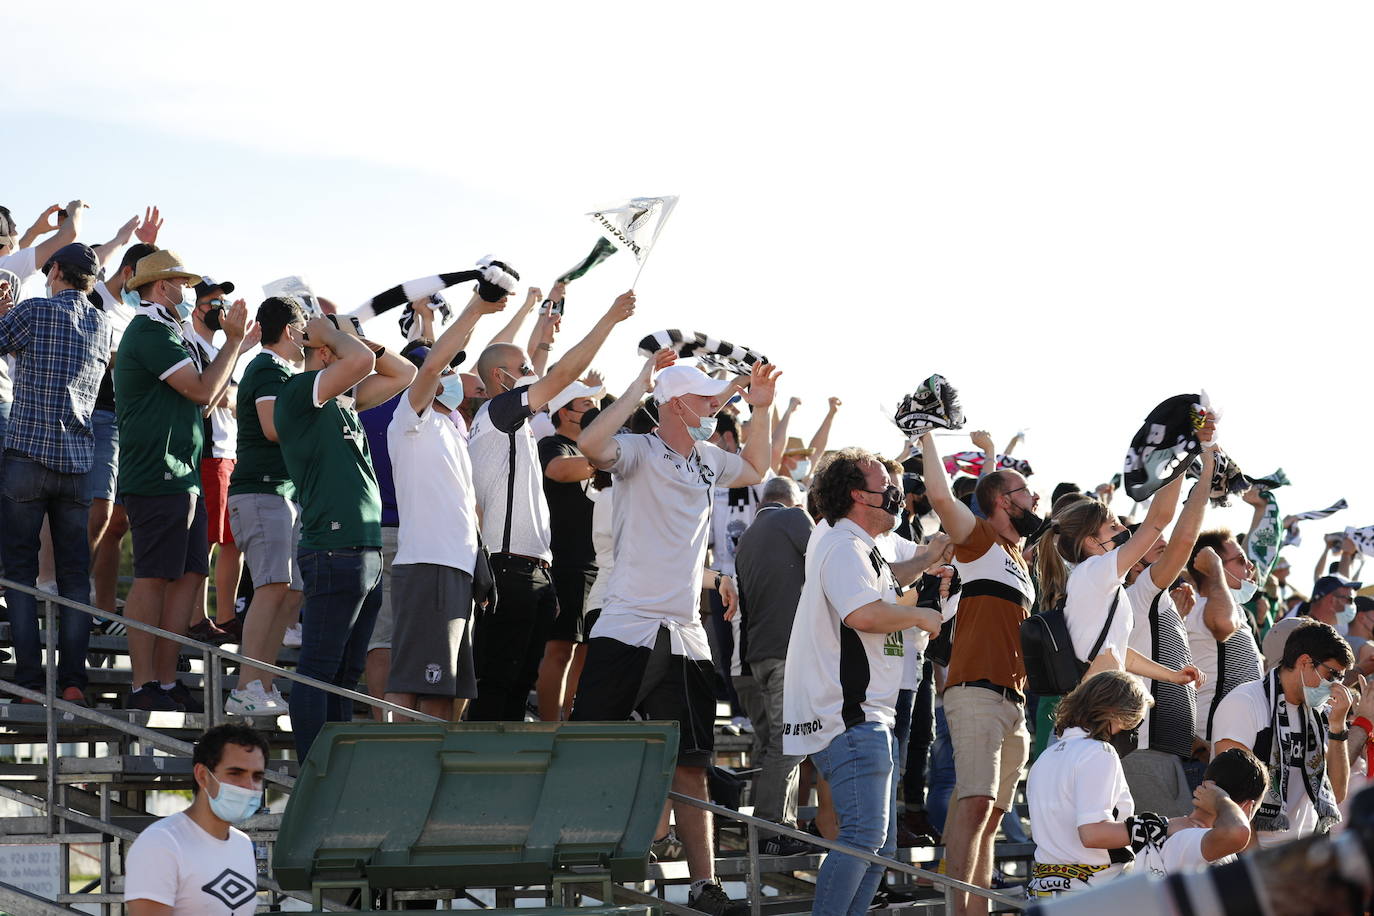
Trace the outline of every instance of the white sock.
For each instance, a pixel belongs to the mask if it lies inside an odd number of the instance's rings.
[[[174,682],[168,683],[164,682],[160,683],[160,687],[165,691],[173,689],[176,685],[176,681],[172,681]]]
[[[715,879],[698,879],[691,883],[689,892],[691,896],[696,896],[704,886],[716,883]]]

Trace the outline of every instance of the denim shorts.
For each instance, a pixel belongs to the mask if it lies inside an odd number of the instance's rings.
[[[94,455],[92,465],[86,476],[86,483],[90,499],[116,500],[117,485],[119,433],[115,411],[97,409],[92,413],[92,426],[94,438]]]

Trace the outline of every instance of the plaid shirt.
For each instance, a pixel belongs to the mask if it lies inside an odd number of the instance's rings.
[[[4,445],[60,473],[83,474],[90,470],[95,452],[91,418],[99,385],[113,347],[111,326],[103,312],[75,290],[64,290],[52,298],[33,298],[20,302],[0,318],[0,353],[15,353],[14,402]]]

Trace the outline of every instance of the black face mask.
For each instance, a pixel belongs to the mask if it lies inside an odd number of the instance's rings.
[[[1024,509],[1021,515],[1011,518],[1011,523],[1018,534],[1022,537],[1028,537],[1039,530],[1044,520],[1030,509]]]
[[[600,413],[600,408],[593,407],[583,413],[579,423],[580,428],[584,430],[589,427]]]
[[[1113,548],[1119,548],[1123,546],[1130,540],[1131,532],[1127,529],[1123,529],[1111,538],[1109,542],[1113,545]]]
[[[222,331],[222,318],[225,313],[224,306],[218,306],[207,311],[203,319],[206,326],[212,331]]]
[[[903,492],[898,488],[890,484],[881,492],[884,498],[880,508],[889,514],[895,517],[900,514],[903,502]],[[868,492],[877,492],[875,491],[865,491]]]
[[[1116,751],[1119,758],[1124,758],[1135,751],[1138,747],[1139,729],[1139,724],[1133,728],[1121,731],[1112,736],[1108,742]]]

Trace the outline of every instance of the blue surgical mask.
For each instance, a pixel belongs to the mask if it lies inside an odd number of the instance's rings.
[[[208,773],[219,786],[218,795],[209,798],[210,807],[215,816],[231,824],[239,824],[256,814],[261,806],[263,792],[224,783],[216,778],[213,773]]]
[[[1357,612],[1356,605],[1352,602],[1346,602],[1336,614],[1336,620],[1339,625],[1348,627],[1353,621]]]
[[[456,374],[452,374],[441,378],[442,391],[437,395],[436,400],[447,409],[451,411],[456,410],[462,404],[464,397],[462,377]]]
[[[141,300],[137,292],[125,289],[121,293],[121,298],[124,304],[131,308],[139,308],[141,304]]]
[[[791,472],[790,472],[792,479],[799,482],[804,480],[810,472],[811,464],[809,459],[800,459],[795,464]]]
[[[715,433],[716,427],[716,417],[706,417],[701,419],[700,425],[696,426],[689,426],[688,431],[693,440],[698,441],[704,441],[709,439]]]
[[[1318,683],[1316,687],[1308,687],[1303,683],[1304,702],[1309,709],[1316,710],[1320,708],[1328,702],[1332,693],[1333,683],[1322,678],[1320,670],[1314,665],[1314,671],[1317,675]]]

